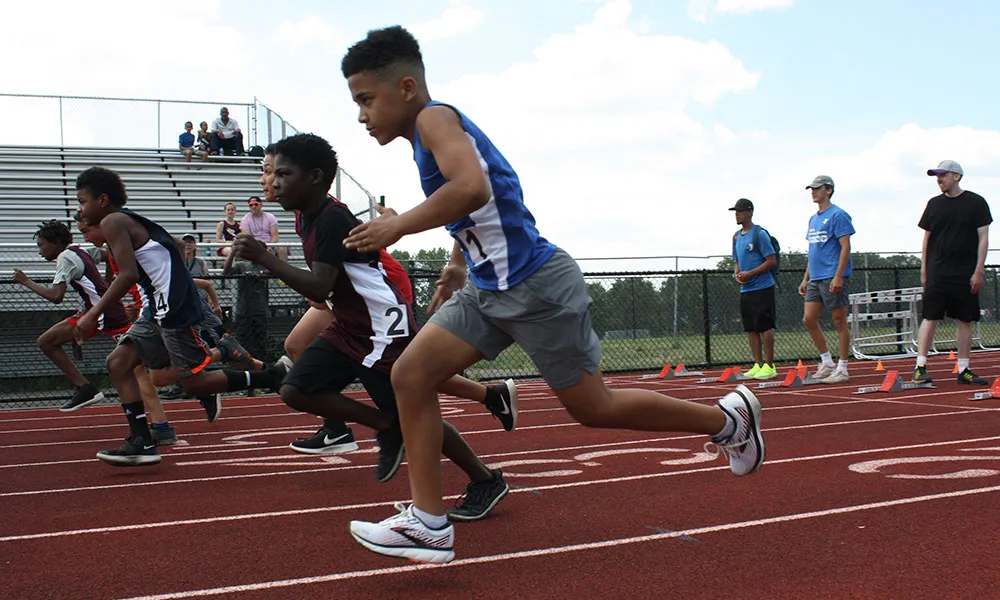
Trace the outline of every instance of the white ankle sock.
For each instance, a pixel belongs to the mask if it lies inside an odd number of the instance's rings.
[[[927,357],[923,355],[918,355],[917,357],[916,366],[918,367],[922,365],[926,366],[927,361]]]
[[[836,366],[832,359],[831,353],[827,352],[820,355],[821,364],[831,367]]]
[[[837,367],[837,371],[838,370],[846,374],[848,373],[848,361],[846,360],[839,360]]]
[[[969,367],[970,359],[966,358],[966,359],[959,358],[957,359],[959,374]]]
[[[736,430],[736,424],[734,420],[726,411],[722,411],[726,419],[726,422],[724,426],[713,438],[713,440],[726,440],[734,434]]]
[[[422,510],[415,506],[412,506],[412,511],[415,516],[431,529],[441,529],[447,525],[447,519],[445,515],[432,515]]]

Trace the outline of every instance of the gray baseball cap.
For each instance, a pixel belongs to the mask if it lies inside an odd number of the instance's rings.
[[[952,160],[945,160],[940,162],[937,168],[928,170],[926,175],[933,176],[950,172],[955,174],[964,175],[963,170],[959,163]]]
[[[831,177],[824,175],[819,175],[814,178],[811,184],[807,185],[805,189],[813,189],[821,187],[827,185],[834,188],[834,182]]]

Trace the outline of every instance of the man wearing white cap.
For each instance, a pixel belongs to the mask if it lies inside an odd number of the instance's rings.
[[[951,160],[944,160],[936,168],[927,170],[927,175],[936,177],[941,194],[929,200],[918,226],[924,230],[921,277],[923,288],[923,319],[919,331],[917,363],[913,378],[914,382],[930,382],[931,378],[926,369],[927,355],[939,321],[947,315],[957,320],[958,370],[958,384],[987,385],[989,381],[973,373],[969,367],[972,331],[972,323],[980,321],[979,294],[983,284],[985,263],[988,246],[988,231],[992,218],[987,202],[980,195],[961,189],[960,184],[964,174],[960,164]]]
[[[831,385],[849,381],[847,357],[850,351],[850,333],[847,323],[847,315],[849,303],[849,281],[852,271],[850,236],[855,233],[850,215],[840,207],[832,204],[835,183],[829,176],[819,175],[805,188],[811,191],[812,201],[817,204],[818,212],[810,218],[807,239],[809,245],[807,267],[798,291],[805,301],[803,322],[820,354],[820,363],[813,377]],[[824,308],[829,309],[838,334],[839,363],[834,363],[819,321]]]

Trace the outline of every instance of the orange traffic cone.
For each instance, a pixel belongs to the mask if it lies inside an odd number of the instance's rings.
[[[948,359],[951,360],[956,360],[956,356],[953,350],[952,349],[949,353],[949,355]]]
[[[804,368],[803,363],[801,359],[799,359],[797,363],[796,368],[797,371],[802,369]]]
[[[960,373],[959,366],[957,360],[956,360],[954,368],[952,372],[952,374],[958,374]]]
[[[881,360],[878,360],[875,370],[877,372],[881,372],[886,370]]]

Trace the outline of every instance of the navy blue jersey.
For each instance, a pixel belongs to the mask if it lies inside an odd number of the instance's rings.
[[[484,206],[467,216],[445,227],[460,246],[470,269],[470,278],[478,288],[495,291],[509,289],[537,271],[555,253],[555,246],[540,236],[535,226],[535,219],[525,206],[520,182],[512,167],[483,132],[461,112],[449,105],[433,101],[426,106],[446,106],[456,112],[469,139],[477,153],[481,167],[490,185],[490,199]],[[423,190],[428,197],[446,183],[431,152],[424,148],[420,141],[419,133],[415,132],[413,147]]]
[[[170,234],[156,223],[130,210],[122,208],[121,212],[132,218],[147,230],[149,239],[141,248],[134,249],[139,275],[138,283],[145,298],[142,318],[150,318],[163,328],[179,328],[194,325],[204,318],[202,303],[182,255]]]

